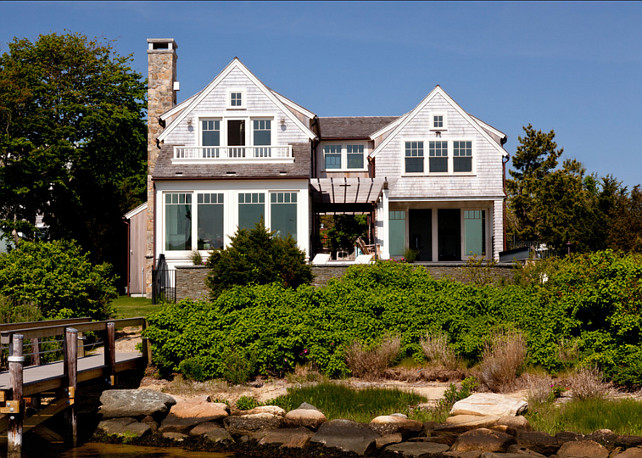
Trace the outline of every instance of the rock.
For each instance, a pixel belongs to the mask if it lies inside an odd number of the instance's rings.
[[[103,392],[100,397],[101,407],[100,412],[105,419],[109,418],[128,417],[138,417],[153,416],[156,418],[162,418],[176,402],[174,398],[168,395],[154,391],[141,389],[143,390],[108,390]]]
[[[234,442],[232,437],[228,431],[225,428],[219,427],[220,428],[212,429],[206,433],[205,433],[204,437],[211,442],[216,443],[230,443]]]
[[[526,455],[534,457],[543,457],[545,456],[541,454],[524,447],[517,444],[514,444],[508,447],[507,452],[513,454]]]
[[[505,453],[485,452],[480,454],[480,458],[527,458],[532,455],[518,453],[513,453],[509,452]],[[543,455],[536,454],[535,456],[539,457],[543,457]]]
[[[126,438],[142,437],[152,431],[149,425],[145,423],[140,423],[132,418],[127,417],[123,418],[118,418],[101,421],[98,426],[97,429],[107,436],[116,436]]]
[[[220,420],[228,416],[227,405],[220,403],[213,403],[205,402],[201,399],[195,398],[196,399],[181,400],[176,405],[171,408],[170,412],[161,424],[159,430],[162,432],[178,432],[185,433],[194,426],[200,423]]]
[[[513,416],[520,415],[526,411],[528,406],[527,402],[523,400],[519,400],[498,394],[492,393],[476,393],[466,398],[455,403],[450,411],[450,415],[467,415],[490,416]]]
[[[549,435],[543,432],[518,430],[516,434],[516,440],[518,445],[531,450],[537,453],[549,456],[555,454],[559,448],[562,442],[555,437]]]
[[[223,429],[219,424],[212,422],[204,422],[198,424],[189,430],[189,436],[201,436],[213,431]]]
[[[312,405],[305,402],[303,402],[296,408],[298,409],[317,410],[318,410],[316,407]]]
[[[258,443],[261,445],[278,445],[283,448],[291,448],[302,449],[307,445],[314,433],[304,427],[300,427],[295,429],[283,429],[268,431],[261,439]]]
[[[273,406],[260,406],[245,412],[244,414],[248,415],[262,413],[267,413],[283,417],[285,416],[286,412],[284,409],[278,406]]]
[[[609,458],[609,451],[603,446],[592,440],[578,440],[564,443],[557,452],[557,458],[579,458],[583,457],[590,458]]]
[[[350,420],[340,419],[324,422],[312,437],[311,442],[333,448],[337,448],[345,452],[351,452],[360,455],[366,455],[372,452],[376,449],[376,439],[380,436],[365,425]]]
[[[560,445],[565,442],[580,440],[584,439],[584,435],[580,433],[573,432],[567,431],[561,431],[563,432],[558,432],[555,436],[555,437],[558,441]]]
[[[496,424],[500,417],[498,416],[488,416],[466,415],[455,415],[447,418],[445,423],[435,427],[435,431],[444,431],[456,433],[462,433],[473,429],[482,428],[489,428]]]
[[[510,429],[518,430],[523,430],[530,431],[531,427],[529,422],[522,414],[517,416],[504,416],[498,419],[497,426],[505,426]]]
[[[290,427],[295,427],[304,426],[316,430],[319,426],[327,421],[327,419],[323,413],[315,409],[298,408],[289,412],[285,415],[285,424]]]
[[[179,432],[169,431],[167,431],[162,433],[162,437],[168,439],[178,442],[182,442],[183,441],[190,436],[187,435]]]
[[[389,434],[376,439],[375,444],[377,449],[381,449],[389,445],[399,443],[403,441],[403,437],[402,437],[401,433],[395,433]]]
[[[379,416],[370,421],[369,427],[381,436],[392,434],[399,433],[405,438],[415,436],[422,432],[424,426],[422,422],[407,419],[405,416],[393,415],[387,415],[385,416]]]
[[[405,457],[426,458],[434,456],[437,457],[447,451],[449,447],[447,445],[429,442],[405,442],[397,444],[391,445],[385,448],[385,452],[389,454],[401,456]]]
[[[642,448],[640,447],[631,447],[633,448],[629,448],[622,452],[614,456],[618,458],[642,458]]]
[[[260,431],[280,428],[283,422],[283,417],[278,416],[267,413],[260,413],[256,414],[237,416],[230,416],[225,418],[224,421],[225,427],[230,434],[234,436],[241,436]]]
[[[628,448],[642,446],[642,436],[633,436],[627,435],[625,436],[618,436],[617,441],[618,445],[628,449]]]
[[[606,447],[610,450],[613,450],[616,446],[618,436],[610,430],[606,429],[602,429],[594,432],[584,437],[585,440],[592,440]]]
[[[444,452],[443,455],[447,457],[458,458],[480,458],[482,454],[482,452],[478,451],[456,452],[458,451],[447,451],[449,452]]]
[[[480,428],[474,430],[468,431],[460,435],[452,446],[451,451],[468,451],[475,450],[485,452],[505,452],[509,446],[516,441],[513,436],[498,431],[494,431],[486,428]]]

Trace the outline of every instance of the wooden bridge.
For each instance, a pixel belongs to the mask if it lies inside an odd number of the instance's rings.
[[[75,447],[77,440],[77,426],[74,402],[78,383],[96,379],[105,379],[114,385],[117,373],[146,365],[150,358],[150,349],[146,339],[142,339],[142,352],[117,353],[115,346],[115,331],[126,326],[139,326],[145,330],[146,319],[136,318],[92,322],[87,318],[80,318],[9,324],[0,325],[0,344],[8,346],[8,370],[0,372],[0,414],[5,414],[0,420],[0,438],[7,437],[7,452],[10,457],[20,457],[23,433],[37,427],[41,435],[56,442],[63,438],[46,427],[41,423],[64,410],[70,438]],[[96,343],[86,344],[83,335],[90,332],[103,336],[104,354],[84,355],[87,345],[94,347]],[[61,360],[41,364],[44,355],[60,353],[64,356]],[[41,397],[54,398],[45,407],[41,403]],[[26,402],[34,413],[27,417],[25,408]],[[30,366],[25,367],[25,356],[29,357]],[[25,347],[30,348],[30,352],[25,354]],[[55,348],[57,343],[62,343],[62,347]],[[61,340],[54,340],[62,335]]]

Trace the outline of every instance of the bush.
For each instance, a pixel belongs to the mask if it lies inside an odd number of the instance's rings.
[[[385,336],[380,343],[370,348],[365,347],[361,342],[355,342],[346,349],[345,354],[346,363],[354,376],[360,377],[369,380],[373,380],[382,376],[384,372],[398,356],[400,351],[400,339],[396,337]]]
[[[434,364],[442,367],[448,370],[457,370],[459,363],[457,356],[452,348],[448,345],[448,337],[443,331],[438,331],[436,332],[428,332],[425,337],[421,339],[420,344],[424,354],[429,361]]]
[[[43,316],[39,308],[32,304],[17,304],[11,299],[0,295],[0,323],[16,323],[42,320]]]
[[[523,366],[525,361],[527,349],[525,339],[521,332],[517,331],[500,331],[492,335],[489,342],[486,343],[480,367],[480,377],[482,381],[487,387],[493,391],[500,391],[512,388],[519,371]]]
[[[603,382],[603,374],[595,367],[588,368],[586,367],[581,367],[571,373],[567,380],[567,383],[571,391],[571,394],[574,399],[585,400],[589,399],[602,398],[608,393],[609,389],[608,385]]]
[[[211,290],[213,299],[219,296],[223,291],[236,285],[267,284],[277,282],[286,287],[291,287],[295,288],[303,284],[309,284],[312,279],[311,267],[305,263],[305,253],[297,247],[296,242],[291,236],[284,238],[274,236],[275,232],[268,232],[262,222],[256,224],[253,230],[239,229],[231,239],[230,246],[224,249],[212,251],[207,263],[211,270],[206,283]]]
[[[247,396],[242,396],[236,401],[236,405],[237,409],[242,410],[250,410],[262,405],[255,398]]]
[[[30,303],[38,306],[44,317],[49,319],[88,316],[94,319],[106,319],[114,312],[108,303],[118,296],[114,285],[115,277],[111,272],[111,266],[107,264],[93,265],[89,260],[89,256],[74,242],[60,240],[51,242],[33,242],[23,241],[13,250],[8,253],[0,255],[0,294],[10,298],[17,303]]]

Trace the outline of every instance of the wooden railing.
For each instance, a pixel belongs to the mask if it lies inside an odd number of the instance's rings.
[[[283,146],[174,146],[174,160],[211,160],[215,161],[220,160],[245,161],[263,161],[273,159],[288,159],[292,158],[292,148],[290,144]]]

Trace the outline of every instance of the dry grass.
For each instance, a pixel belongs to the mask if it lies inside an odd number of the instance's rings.
[[[401,346],[399,337],[386,336],[381,343],[369,349],[359,342],[355,342],[346,349],[345,354],[346,363],[354,376],[369,380],[373,380],[382,377],[385,371],[397,357],[399,354]]]
[[[529,404],[542,403],[549,400],[552,392],[553,382],[552,377],[544,373],[524,373],[519,378],[517,383],[520,388],[527,390],[528,396]]]
[[[604,382],[604,375],[596,368],[580,368],[569,374],[566,379],[566,385],[570,388],[572,398],[582,400],[603,398],[607,396],[611,390],[611,386]]]
[[[480,380],[492,391],[497,392],[504,392],[510,390],[514,387],[518,372],[523,365],[526,357],[527,349],[525,338],[521,332],[517,331],[506,331],[496,333],[491,337],[491,341],[485,345],[479,373]]]
[[[312,363],[308,363],[303,365],[300,364],[296,365],[293,373],[289,373],[285,376],[288,383],[293,384],[316,383],[327,382],[328,378],[324,375],[320,373],[316,367]]]
[[[433,365],[444,368],[449,371],[456,371],[459,366],[459,361],[453,349],[448,344],[448,338],[446,334],[442,332],[432,333],[428,332],[425,337],[421,339],[420,344],[425,356]]]

